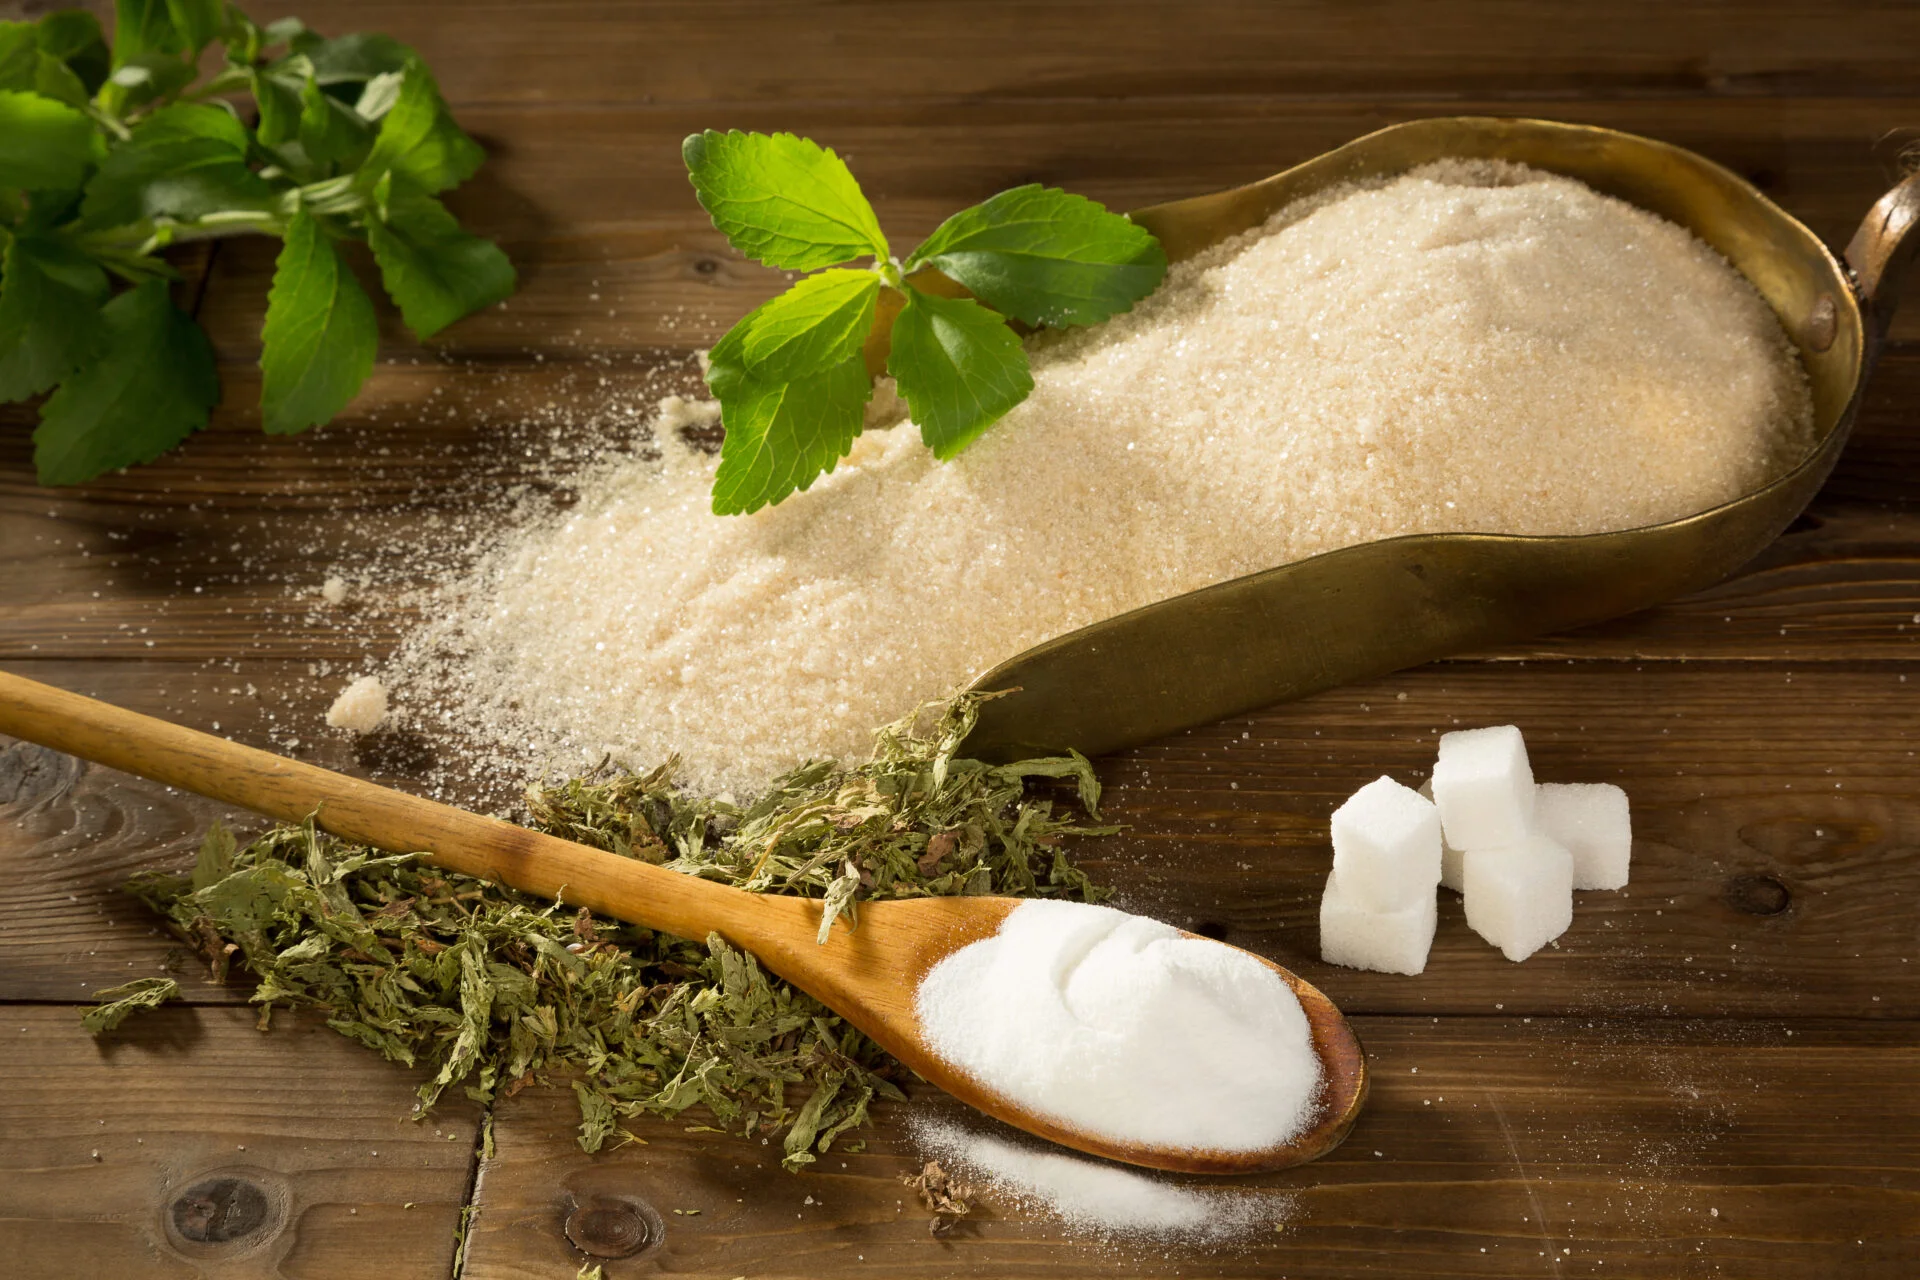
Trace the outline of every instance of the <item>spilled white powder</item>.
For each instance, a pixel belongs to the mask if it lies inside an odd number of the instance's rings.
[[[1690,514],[1750,491],[1801,458],[1810,443],[1810,393],[1775,317],[1742,276],[1682,228],[1568,179],[1493,162],[1443,162],[1379,185],[1344,189],[1283,210],[1267,226],[1173,269],[1161,290],[1128,315],[1035,348],[1033,395],[953,462],[935,462],[910,425],[867,432],[831,477],[752,517],[713,517],[707,503],[715,458],[685,446],[673,428],[711,428],[717,409],[678,399],[662,407],[658,456],[610,463],[580,480],[575,507],[515,522],[474,573],[445,589],[400,659],[398,677],[424,714],[524,758],[615,754],[638,764],[680,754],[691,782],[748,791],[806,757],[858,757],[871,730],[1042,640],[1171,595],[1358,542],[1426,530],[1572,534],[1631,527]]]
[[[1181,1184],[1120,1166],[974,1132],[946,1122],[916,1118],[910,1122],[911,1135],[921,1149],[995,1195],[1054,1218],[1074,1230],[1106,1238],[1217,1244],[1259,1232],[1269,1234],[1293,1213],[1291,1196],[1230,1183]]]
[[[1322,1076],[1306,1017],[1294,993],[1272,969],[1244,951],[1107,907],[1061,901],[1027,900],[1010,912],[998,933],[948,955],[921,981],[914,1003],[926,1043],[937,1056],[1028,1111],[1109,1140],[1178,1150],[1261,1151],[1288,1140],[1312,1119]]]
[[[369,733],[378,728],[386,717],[388,709],[387,692],[381,681],[375,676],[363,676],[353,681],[339,694],[326,713],[326,723],[331,727],[358,733]]]
[[[344,603],[349,596],[349,587],[344,579],[336,575],[327,577],[321,588],[321,595],[326,604],[337,605]]]

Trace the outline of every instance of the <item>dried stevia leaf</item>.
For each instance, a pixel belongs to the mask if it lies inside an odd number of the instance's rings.
[[[394,1061],[426,1068],[420,1113],[455,1086],[484,1104],[550,1075],[569,1074],[579,1102],[583,1149],[631,1139],[619,1123],[635,1115],[674,1116],[704,1106],[715,1128],[780,1141],[789,1168],[814,1160],[847,1131],[865,1123],[874,1096],[900,1100],[905,1071],[858,1031],[715,935],[697,943],[603,919],[430,866],[415,855],[389,855],[332,838],[309,824],[273,828],[241,848],[223,829],[210,830],[191,876],[147,874],[131,886],[217,974],[237,955],[256,977],[255,1004],[312,1009],[337,1031]],[[848,918],[860,900],[985,892],[1095,900],[1104,895],[1072,864],[1061,838],[1106,832],[1060,813],[1043,787],[1070,779],[1089,808],[1099,799],[1091,769],[1078,757],[993,766],[955,756],[982,699],[973,694],[883,729],[870,762],[849,769],[818,761],[778,779],[749,807],[693,796],[675,786],[671,768],[573,779],[534,789],[526,799],[532,824],[572,840],[736,887],[831,900]],[[116,1019],[165,996],[126,989],[127,999],[96,1012]],[[942,853],[930,874],[922,863],[937,841]]]
[[[82,1014],[82,1026],[91,1033],[97,1035],[114,1029],[131,1014],[139,1010],[154,1008],[180,995],[176,980],[150,977],[135,980],[125,984],[97,992],[95,998],[103,1002]]]

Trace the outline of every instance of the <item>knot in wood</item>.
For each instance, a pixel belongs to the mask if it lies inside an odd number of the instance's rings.
[[[1772,876],[1749,874],[1733,877],[1725,886],[1725,898],[1732,907],[1745,913],[1764,916],[1782,913],[1790,905],[1791,895],[1787,887]]]
[[[599,1258],[625,1258],[662,1243],[665,1231],[664,1222],[651,1206],[635,1198],[600,1196],[576,1205],[566,1217],[564,1231],[570,1242],[588,1256]]]
[[[171,1207],[172,1226],[181,1238],[199,1244],[223,1244],[247,1239],[261,1231],[272,1214],[267,1192],[250,1182],[236,1177],[224,1176],[206,1179],[192,1186],[173,1201]]]

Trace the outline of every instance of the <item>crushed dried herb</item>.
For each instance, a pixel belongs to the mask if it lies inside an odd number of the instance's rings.
[[[901,1181],[917,1193],[924,1208],[932,1215],[929,1228],[931,1234],[937,1237],[948,1233],[957,1222],[971,1211],[971,1201],[977,1193],[971,1184],[950,1174],[936,1161],[928,1161],[918,1174],[902,1176]]]
[[[874,1096],[897,1097],[902,1068],[857,1030],[714,934],[699,944],[541,901],[492,883],[438,870],[414,854],[390,855],[333,838],[308,824],[276,827],[242,847],[219,826],[208,834],[191,875],[148,875],[131,886],[207,963],[218,981],[235,955],[255,974],[263,1028],[275,1006],[318,1010],[334,1029],[397,1062],[433,1068],[419,1092],[421,1115],[456,1084],[483,1104],[515,1093],[548,1071],[570,1073],[580,1110],[579,1144],[590,1152],[626,1135],[620,1121],[642,1113],[671,1116],[703,1104],[725,1130],[763,1137],[784,1132],[784,1164],[800,1168],[865,1119]],[[529,819],[540,829],[622,855],[757,892],[824,898],[823,929],[867,899],[984,893],[1096,901],[1104,895],[1067,857],[1061,837],[1097,835],[1098,780],[1080,755],[995,765],[955,757],[983,699],[969,694],[880,730],[871,761],[852,769],[814,762],[779,779],[750,806],[693,796],[673,785],[673,761],[647,774],[605,772],[528,792]],[[104,1027],[166,995],[128,987],[125,998],[88,1014]],[[1061,814],[1051,781],[1072,782],[1079,803]]]

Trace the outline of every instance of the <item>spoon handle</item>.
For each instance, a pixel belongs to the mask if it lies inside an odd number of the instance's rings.
[[[687,938],[699,939],[716,930],[750,950],[761,951],[780,922],[751,894],[306,764],[0,671],[0,732],[291,823],[313,816],[319,827],[345,839],[396,852],[425,852],[439,866]]]

